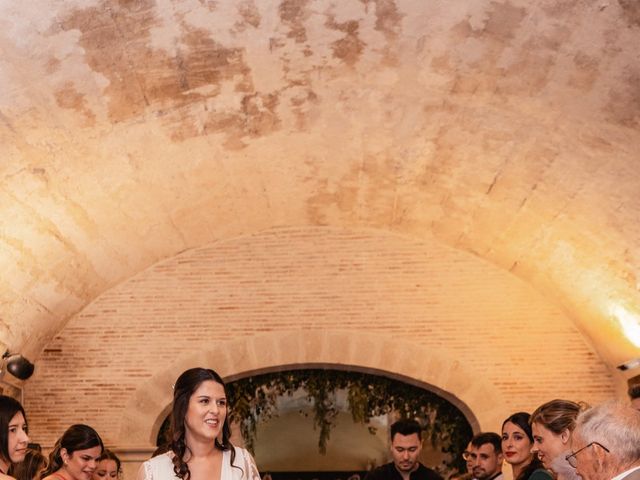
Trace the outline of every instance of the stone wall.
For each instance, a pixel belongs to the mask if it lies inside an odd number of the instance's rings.
[[[407,379],[435,390],[461,408],[476,430],[498,429],[503,418],[517,409],[531,410],[546,400],[558,397],[595,402],[616,396],[613,377],[564,313],[516,277],[480,259],[434,242],[423,242],[374,230],[348,230],[324,228],[282,228],[220,242],[188,251],[152,267],[104,294],[69,322],[38,358],[36,374],[26,383],[25,400],[33,439],[49,447],[69,424],[83,421],[96,427],[107,444],[121,450],[131,462],[129,469],[149,454],[171,399],[173,381],[184,368],[200,365],[212,367],[228,379],[294,365],[322,365],[361,369]]]

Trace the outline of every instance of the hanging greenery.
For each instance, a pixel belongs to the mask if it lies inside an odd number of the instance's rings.
[[[471,427],[462,413],[452,404],[430,391],[399,381],[379,376],[356,372],[316,369],[304,369],[279,372],[249,377],[227,384],[227,394],[231,407],[231,420],[239,423],[247,448],[252,451],[256,441],[257,425],[277,415],[276,401],[279,396],[291,396],[300,389],[305,391],[313,413],[314,426],[319,432],[318,444],[320,452],[324,454],[339,410],[336,404],[336,391],[343,390],[347,391],[348,407],[354,421],[365,424],[373,417],[395,412],[405,418],[413,418],[419,421],[424,429],[424,437],[435,447],[440,447],[442,452],[450,454],[446,467],[452,470],[461,470],[464,464],[460,455],[472,435]],[[376,431],[371,427],[371,434]]]

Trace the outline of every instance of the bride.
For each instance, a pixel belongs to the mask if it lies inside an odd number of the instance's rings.
[[[170,428],[170,439],[169,450],[143,463],[138,473],[137,480],[260,480],[259,472],[251,455],[245,449],[233,446],[230,441],[230,429],[227,418],[228,408],[224,384],[221,377],[213,370],[202,368],[192,368],[182,373],[175,383]]]

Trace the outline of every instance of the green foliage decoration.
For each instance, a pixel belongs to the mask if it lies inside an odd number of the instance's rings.
[[[431,391],[400,381],[381,376],[350,371],[319,369],[302,369],[262,374],[241,379],[227,384],[227,395],[231,408],[231,420],[238,422],[247,447],[252,452],[257,438],[257,425],[277,416],[276,399],[280,396],[291,396],[300,389],[305,390],[313,415],[314,428],[319,431],[318,445],[320,453],[324,454],[339,410],[336,404],[336,391],[346,390],[349,410],[355,423],[367,424],[371,418],[394,412],[405,418],[413,418],[419,421],[424,429],[423,437],[435,447],[440,447],[442,452],[449,454],[449,460],[445,464],[445,469],[461,471],[465,464],[460,455],[473,434],[465,416],[452,404]],[[375,428],[369,427],[370,432],[375,434]]]

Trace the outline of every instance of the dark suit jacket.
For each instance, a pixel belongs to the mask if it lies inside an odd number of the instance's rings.
[[[393,462],[381,466],[371,471],[366,475],[365,480],[402,480],[402,476],[396,468]],[[421,464],[420,463],[418,469],[410,473],[410,480],[443,480],[441,476],[433,470],[428,468]]]

